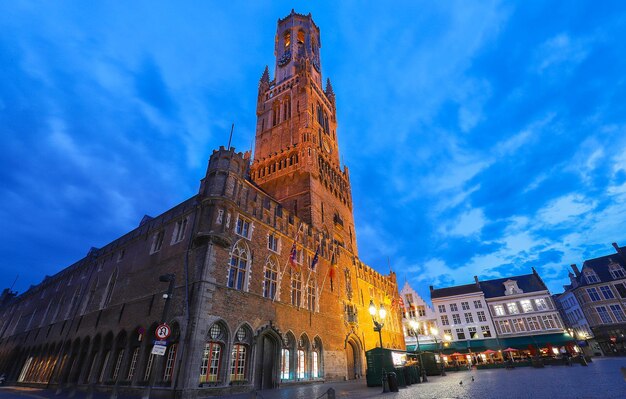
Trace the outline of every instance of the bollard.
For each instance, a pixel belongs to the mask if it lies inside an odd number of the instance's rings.
[[[389,387],[386,371],[385,373],[383,370],[382,379],[383,393],[387,393],[390,392]]]
[[[422,382],[428,382],[426,370],[424,368],[422,371]]]
[[[333,388],[329,388],[327,392],[327,395],[328,399],[334,399],[336,398],[335,394],[335,390]]]

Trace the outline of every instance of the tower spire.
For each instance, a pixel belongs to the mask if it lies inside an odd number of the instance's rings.
[[[331,78],[327,78],[326,86],[325,91],[326,96],[333,104],[334,106],[335,102],[335,95],[330,79]]]
[[[269,70],[269,68],[266,64],[264,71],[260,80],[260,84],[265,84],[269,85],[270,81]]]

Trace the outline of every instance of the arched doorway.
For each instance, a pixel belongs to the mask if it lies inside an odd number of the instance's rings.
[[[255,372],[255,388],[260,390],[267,389],[272,389],[278,386],[280,366],[279,365],[281,342],[280,336],[271,328],[259,334],[256,340],[256,352],[254,368]]]
[[[349,380],[360,378],[361,374],[361,347],[358,340],[353,336],[346,338],[345,348],[346,358],[346,378]]]

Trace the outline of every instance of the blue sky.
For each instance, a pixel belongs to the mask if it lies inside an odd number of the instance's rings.
[[[9,286],[19,272],[15,289],[22,291],[84,256],[92,246],[100,247],[135,227],[144,214],[157,215],[196,193],[212,149],[226,144],[231,122],[236,124],[233,144],[240,150],[250,149],[254,135],[257,83],[266,64],[272,69],[276,21],[294,9],[301,13],[311,12],[322,33],[322,66],[324,77],[331,77],[337,100],[341,158],[350,168],[360,258],[381,272],[388,272],[388,257],[402,284],[405,278],[427,298],[429,285],[469,284],[474,274],[486,279],[529,272],[534,265],[553,292],[559,292],[567,276],[567,265],[612,252],[611,241],[626,245],[626,11],[622,2],[462,2],[305,2],[231,2],[157,2],[57,3],[5,2],[0,4],[0,229],[2,286]]]

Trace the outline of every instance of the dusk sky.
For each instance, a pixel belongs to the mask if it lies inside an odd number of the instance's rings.
[[[91,247],[102,246],[136,227],[145,213],[154,217],[197,193],[211,150],[227,144],[231,123],[236,123],[233,144],[240,152],[252,148],[258,83],[266,64],[273,76],[276,21],[291,12],[310,13],[321,30],[322,74],[331,79],[337,100],[338,136],[342,161],[350,168],[358,247],[362,261],[387,274],[389,259],[401,286],[406,279],[428,300],[428,287],[472,283],[474,274],[483,279],[530,273],[533,265],[554,293],[561,292],[571,263],[614,252],[611,242],[626,246],[626,5],[621,1],[515,2],[432,1],[382,2],[256,2],[1,2],[0,7],[0,257],[1,288],[9,287],[19,273],[14,289],[21,292],[85,256]]]

